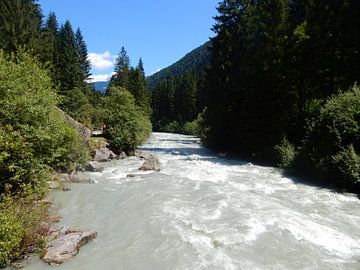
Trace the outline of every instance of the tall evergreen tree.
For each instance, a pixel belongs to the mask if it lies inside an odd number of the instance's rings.
[[[56,67],[58,66],[59,56],[59,27],[55,13],[51,12],[48,17],[42,30],[42,46],[40,58],[43,63],[47,63],[51,66],[49,68],[51,77],[54,84],[58,84],[59,82],[57,71]]]
[[[86,78],[87,80],[91,74],[90,72],[91,68],[91,64],[88,58],[88,55],[87,46],[83,38],[80,28],[78,28],[75,35],[76,42],[79,60],[81,74],[80,75],[81,81],[85,82]]]
[[[123,46],[116,61],[115,68],[115,73],[112,77],[110,81],[110,85],[113,86],[121,87],[126,88],[128,89],[129,83],[130,63],[130,58],[128,57],[126,49]]]
[[[79,76],[81,72],[76,41],[72,27],[69,21],[65,21],[67,22],[61,27],[59,35],[60,40],[59,41],[59,55],[58,72],[61,85],[61,90],[65,91],[73,89],[77,86],[81,86],[82,82],[82,78]]]
[[[39,52],[42,17],[41,9],[36,0],[0,0],[0,48],[9,53],[15,53],[21,48],[30,51],[35,54]]]
[[[150,100],[149,93],[147,87],[147,85],[143,63],[142,59],[140,58],[139,62],[136,68],[131,68],[130,71],[129,78],[128,89],[133,95],[135,99],[136,105],[137,105],[148,115],[150,115]]]

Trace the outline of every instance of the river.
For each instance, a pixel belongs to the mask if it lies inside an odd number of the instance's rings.
[[[59,214],[64,217],[58,226],[79,227],[85,230],[97,230],[98,238],[82,248],[79,254],[61,266],[53,268],[35,258],[25,269],[30,270],[54,269],[61,270],[102,270],[222,269],[360,269],[360,201],[355,195],[334,193],[329,190],[302,184],[295,180],[283,176],[279,169],[254,165],[236,160],[223,159],[198,144],[198,139],[191,136],[161,133],[154,133],[142,149],[147,155],[150,151],[158,156],[162,167],[159,173],[139,173],[138,169],[143,162],[136,158],[105,163],[105,171],[101,173],[81,173],[81,177],[94,179],[97,183],[93,185],[72,184],[70,192],[58,192],[53,195]],[[125,177],[130,173],[139,174],[133,178]]]

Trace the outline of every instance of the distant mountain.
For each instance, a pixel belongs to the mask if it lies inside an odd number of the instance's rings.
[[[206,43],[190,52],[178,61],[168,67],[163,69],[156,73],[152,75],[147,77],[148,86],[150,90],[154,88],[158,83],[170,76],[176,76],[184,74],[187,71],[197,71],[204,67],[205,65],[209,63],[211,55],[208,49],[209,45],[210,45],[210,41],[206,42]]]
[[[98,91],[102,93],[105,93],[109,83],[109,81],[104,81],[100,82],[90,83],[90,85],[91,85],[96,89],[94,90]]]

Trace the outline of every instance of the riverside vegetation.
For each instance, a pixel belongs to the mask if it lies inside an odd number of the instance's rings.
[[[104,134],[115,152],[125,151],[130,153],[147,138],[151,131],[150,115],[156,130],[178,132],[200,135],[207,146],[222,152],[235,153],[243,158],[275,164],[285,168],[290,172],[321,180],[327,185],[359,191],[360,176],[360,90],[356,83],[360,77],[359,55],[360,33],[360,2],[355,0],[342,1],[284,0],[251,1],[243,0],[225,0],[219,3],[214,30],[215,38],[176,64],[183,67],[171,67],[151,79],[150,97],[141,58],[136,67],[132,67],[125,48],[121,49],[109,87],[105,94],[98,93],[86,83],[91,67],[87,55],[87,48],[80,29],[74,32],[69,20],[59,27],[55,14],[51,12],[45,20],[37,0],[1,0],[0,5],[0,229],[0,268],[24,253],[29,246],[43,247],[44,236],[39,225],[47,216],[47,205],[41,202],[53,172],[70,172],[87,162],[89,155],[86,144],[67,123],[57,107],[90,128],[98,128],[105,123]]]
[[[103,124],[107,125],[106,135],[112,147],[117,151],[132,149],[146,139],[152,129],[149,119],[149,102],[140,103],[139,99],[147,100],[142,89],[146,89],[146,82],[141,60],[138,68],[129,68],[128,73],[133,87],[129,89],[114,81],[112,89],[104,95],[95,91],[86,82],[90,75],[90,62],[88,61],[87,48],[80,29],[74,32],[68,20],[59,28],[55,13],[50,13],[45,21],[40,7],[36,1],[5,0],[0,2],[0,186],[0,268],[22,255],[30,248],[36,247],[41,252],[46,236],[41,229],[41,222],[48,219],[48,204],[42,201],[48,189],[48,182],[52,180],[54,172],[71,172],[85,164],[90,159],[87,144],[66,121],[59,108],[75,119],[90,128],[98,128]],[[115,79],[121,73],[116,70]],[[140,95],[135,95],[136,90]]]
[[[359,87],[356,83],[360,81],[360,30],[360,2],[355,0],[346,1],[282,0],[251,1],[243,0],[226,0],[220,2],[217,8],[218,12],[213,30],[215,35],[206,46],[200,47],[171,67],[151,76],[153,118],[154,128],[159,131],[173,131],[201,136],[204,144],[218,151],[236,155],[242,158],[283,167],[289,172],[315,180],[320,180],[324,185],[360,192],[360,104]],[[207,49],[211,59],[204,62],[201,56],[207,54],[202,51]]]

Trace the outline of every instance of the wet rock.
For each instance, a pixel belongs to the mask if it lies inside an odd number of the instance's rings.
[[[73,183],[84,184],[95,184],[95,181],[91,179],[81,179],[76,177],[74,178],[73,178],[71,182]]]
[[[138,169],[144,171],[149,171],[153,170],[156,171],[160,171],[160,164],[157,157],[153,155],[150,155],[145,161],[141,167]]]
[[[125,152],[120,152],[120,154],[116,157],[119,159],[126,159],[127,157],[127,156]]]
[[[111,160],[118,159],[118,157],[114,152],[110,150],[110,158]]]
[[[133,178],[137,176],[134,174],[128,174],[127,177],[129,178]]]
[[[67,187],[65,187],[61,190],[64,192],[72,191],[71,190],[71,189]]]
[[[50,183],[49,181],[48,188],[53,190],[58,189],[60,188],[60,184],[59,183],[55,181],[51,181]]]
[[[17,263],[12,263],[11,266],[13,269],[21,269],[25,267],[27,265],[25,263],[15,262]]]
[[[101,172],[105,169],[104,168],[99,162],[95,161],[91,161],[86,165],[85,169],[88,171],[95,172]]]
[[[97,149],[95,150],[95,154],[93,160],[96,161],[101,162],[105,162],[110,160],[111,152],[108,148],[104,147],[104,148]]]
[[[65,234],[75,233],[79,233],[82,232],[81,229],[77,228],[68,228],[65,232]]]
[[[56,265],[61,264],[76,255],[79,251],[80,247],[86,244],[90,241],[96,238],[97,234],[94,230],[91,232],[81,232],[71,233],[61,236],[56,239],[51,241],[47,244],[45,254],[42,260],[52,265]]]

